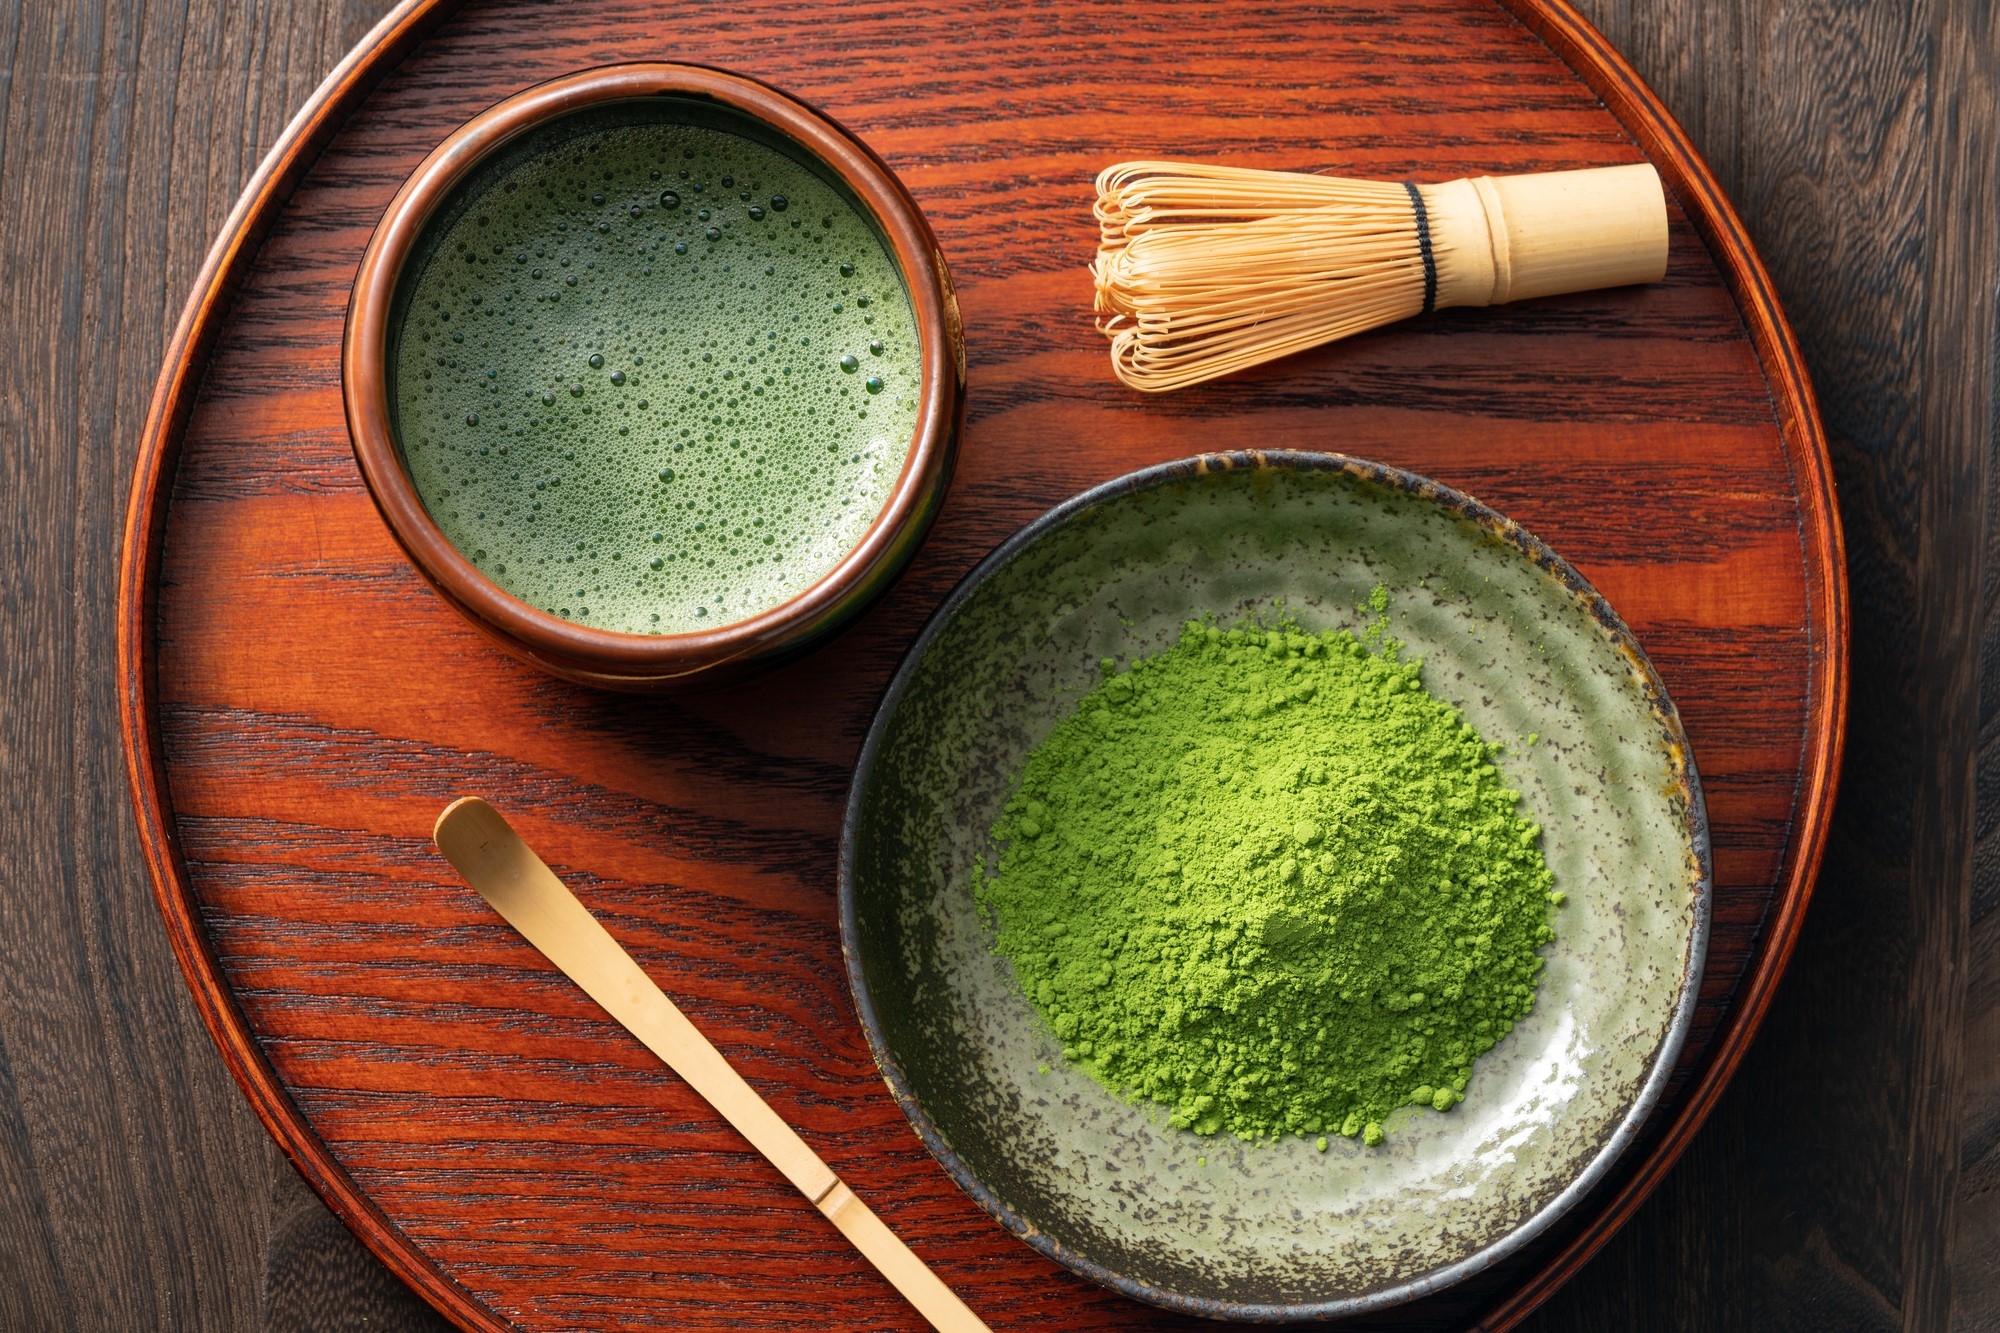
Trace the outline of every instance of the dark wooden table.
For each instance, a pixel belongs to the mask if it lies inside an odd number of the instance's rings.
[[[1839,476],[1854,580],[1853,710],[1839,820],[1804,938],[1763,1034],[1716,1115],[1638,1219],[1531,1323],[1532,1328],[2000,1329],[2000,843],[1980,840],[1999,821],[2000,625],[2000,523],[1993,524],[1996,152],[2000,147],[2000,13],[1961,0],[1838,8],[1755,0],[1584,0],[1583,6],[1663,95],[1719,170],[1770,266],[1813,370]],[[168,951],[140,862],[118,751],[111,649],[120,521],[136,438],[164,343],[207,245],[256,160],[313,86],[380,13],[380,0],[251,7],[210,0],[151,6],[50,0],[0,11],[0,211],[7,340],[0,559],[0,748],[1,840],[11,870],[0,903],[0,1329],[376,1330],[437,1325],[303,1188],[223,1071]]]

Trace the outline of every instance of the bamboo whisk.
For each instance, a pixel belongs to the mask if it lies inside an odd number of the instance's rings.
[[[1169,162],[1142,161],[1113,165],[1097,177],[1100,248],[1092,267],[1098,328],[1110,339],[1114,372],[1132,388],[1153,392],[1180,388],[1436,308],[1496,304],[1525,298],[1660,280],[1666,268],[1667,232],[1663,190],[1650,164],[1419,185]]]

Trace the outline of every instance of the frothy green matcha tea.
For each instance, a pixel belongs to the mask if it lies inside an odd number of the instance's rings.
[[[392,364],[397,436],[423,503],[450,541],[512,595],[572,622],[634,634],[710,629],[779,605],[816,582],[853,548],[883,508],[909,452],[920,392],[920,350],[912,308],[892,255],[861,208],[794,156],[726,129],[662,119],[633,123],[628,109],[620,122],[577,118],[490,167],[439,220],[405,280]]]

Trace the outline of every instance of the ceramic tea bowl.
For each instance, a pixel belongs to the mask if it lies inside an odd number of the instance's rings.
[[[754,80],[703,66],[645,63],[608,66],[554,79],[496,104],[454,131],[418,165],[387,208],[363,256],[352,291],[342,357],[344,402],[354,452],[378,508],[399,543],[428,582],[472,624],[513,655],[572,680],[614,689],[656,690],[740,676],[793,656],[844,625],[879,594],[909,560],[943,499],[963,418],[965,360],[958,306],[941,252],[913,197],[860,139],[806,104]],[[578,623],[514,596],[446,537],[412,479],[397,420],[393,357],[415,283],[451,222],[492,193],[516,165],[585,134],[626,123],[691,125],[763,144],[805,168],[867,222],[890,257],[910,300],[921,378],[914,429],[900,470],[876,518],[832,565],[785,602],[707,628],[667,633],[629,633]],[[668,202],[654,194],[615,201],[631,205],[632,229],[651,227]],[[689,405],[683,415],[707,428],[711,407]],[[606,308],[607,327],[637,314]]]
[[[1710,909],[1709,847],[1700,787],[1676,711],[1632,635],[1570,565],[1517,526],[1459,493],[1406,473],[1333,455],[1271,452],[1208,456],[1138,472],[1072,499],[1014,536],[971,573],[933,618],[896,675],[866,742],[846,813],[839,869],[843,940],[856,1005],[885,1078],[921,1137],[952,1177],[1017,1237],[1081,1274],[1137,1298],[1198,1315],[1283,1322],[1361,1314],[1436,1291],[1526,1245],[1605,1174],[1658,1101],[1690,1022],[1705,955]],[[1159,652],[1191,617],[1286,613],[1308,630],[1361,626],[1375,585],[1391,591],[1392,631],[1422,663],[1424,683],[1500,747],[1494,762],[1543,832],[1545,858],[1565,894],[1534,1010],[1476,1064],[1464,1101],[1447,1115],[1407,1108],[1391,1116],[1381,1146],[1335,1137],[1324,1154],[1302,1139],[1252,1143],[1170,1127],[1162,1108],[1127,1103],[1071,1065],[1020,989],[972,899],[973,870],[1025,756],[1098,678],[1098,660]]]

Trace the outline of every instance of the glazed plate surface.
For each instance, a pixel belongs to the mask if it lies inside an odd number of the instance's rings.
[[[1081,495],[1023,530],[976,569],[937,613],[899,670],[872,729],[852,789],[841,845],[842,936],[858,1008],[884,1075],[923,1139],[962,1186],[1025,1241],[1099,1282],[1175,1309],[1242,1319],[1315,1319],[1380,1308],[1432,1291],[1504,1256],[1548,1225],[1611,1165],[1658,1098],[1690,1019],[1708,937],[1709,853],[1699,782],[1675,710],[1628,630],[1570,566],[1519,528],[1458,493],[1406,473],[1332,455],[1276,452],[1209,456],[1141,471]],[[1423,665],[1423,682],[1501,748],[1495,762],[1536,822],[1564,905],[1533,1012],[1476,1065],[1464,1102],[1447,1115],[1411,1108],[1391,1116],[1382,1146],[1334,1137],[1324,1155],[1303,1139],[1254,1144],[1169,1127],[1160,1108],[1126,1103],[1064,1061],[973,905],[973,869],[1026,755],[1097,679],[1099,658],[1146,656],[1172,644],[1186,619],[1291,616],[1306,629],[1363,628],[1378,583],[1391,593],[1390,630]]]

